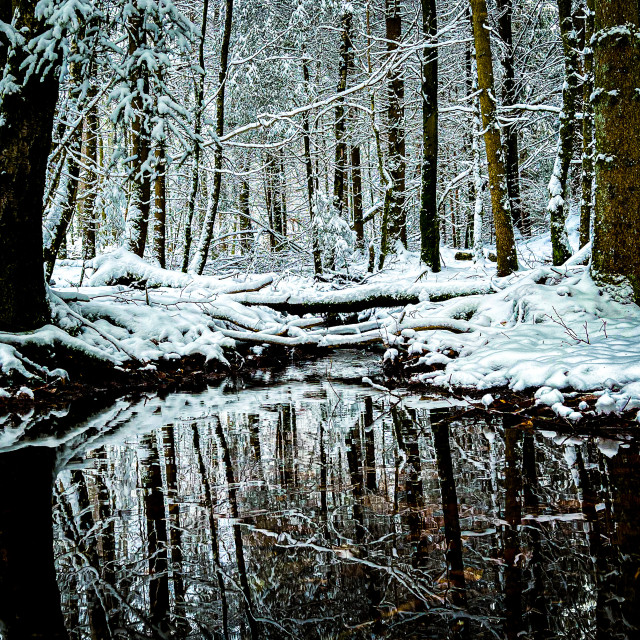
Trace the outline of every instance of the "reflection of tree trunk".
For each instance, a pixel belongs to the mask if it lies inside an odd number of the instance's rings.
[[[504,478],[506,493],[505,518],[508,523],[505,528],[504,537],[504,560],[506,636],[508,640],[514,640],[519,637],[522,626],[522,613],[521,598],[522,588],[520,571],[516,559],[519,554],[518,528],[521,523],[520,491],[522,483],[518,461],[518,449],[521,433],[518,429],[506,426],[505,431],[505,463]]]
[[[171,571],[173,582],[176,613],[180,613],[184,603],[184,586],[182,574],[182,546],[180,524],[180,507],[178,499],[177,469],[176,458],[176,434],[173,426],[164,426],[163,431],[163,439],[165,462],[165,472],[167,487],[168,521],[168,534],[167,543],[170,549]]]
[[[608,636],[603,628],[599,629],[599,636],[611,638],[637,638],[640,630],[640,600],[638,596],[640,592],[640,485],[638,473],[640,466],[640,456],[636,443],[630,448],[621,450],[614,456],[607,460],[607,464],[616,528],[612,539],[617,555],[600,568],[607,573],[602,576],[607,582],[610,590],[608,601],[604,604],[609,615]],[[606,622],[600,618],[599,623]]]
[[[220,420],[216,418],[216,434],[220,443],[228,489],[230,513],[235,522],[233,526],[235,550],[241,588],[244,598],[246,613],[249,624],[252,640],[256,640],[261,637],[259,625],[254,615],[250,585],[248,581],[241,526],[237,522],[239,515],[237,501],[237,491],[229,449],[227,443]]]
[[[375,459],[375,450],[374,431],[372,427],[373,423],[373,400],[371,396],[365,397],[365,407],[363,417],[363,425],[365,444],[366,485],[368,491],[375,491],[377,486]]]
[[[64,640],[68,638],[64,625],[54,563],[52,507],[52,493],[54,477],[55,450],[48,447],[32,447],[0,454],[0,620],[4,637],[11,639],[45,638],[49,640]]]
[[[449,577],[453,592],[453,603],[459,606],[466,604],[466,596],[461,534],[459,518],[457,493],[453,468],[449,438],[449,427],[445,415],[444,419],[438,417],[438,411],[431,411],[431,424],[434,446],[436,454],[441,495],[444,520],[445,536],[447,544],[447,562],[449,566]]]
[[[540,640],[548,636],[548,616],[545,598],[545,584],[541,541],[542,537],[542,528],[539,522],[532,520],[528,525],[531,548],[531,558],[529,564],[529,568],[531,576],[527,593],[527,605],[529,624],[533,640]],[[522,447],[522,464],[523,502],[527,513],[536,516],[539,512],[539,500],[537,494],[538,486],[534,436],[529,433],[524,433]]]
[[[140,461],[140,470],[147,529],[147,544],[149,575],[149,598],[150,620],[152,625],[157,628],[166,621],[169,613],[169,592],[168,569],[166,541],[167,537],[162,478],[158,449],[154,432],[144,437],[142,443],[143,457]]]
[[[199,434],[197,424],[192,425],[193,431],[193,445],[197,460],[201,481],[205,496],[205,507],[207,511],[211,537],[211,548],[215,566],[215,571],[219,588],[221,601],[223,632],[224,638],[228,638],[228,608],[226,596],[226,591],[220,563],[220,557],[218,539],[218,527],[213,510],[213,494],[211,485],[202,453]]]
[[[365,535],[364,518],[362,501],[364,492],[361,453],[361,447],[360,428],[359,421],[354,421],[352,428],[345,441],[347,452],[347,460],[352,488],[353,504],[353,518],[355,522],[355,540],[359,543],[363,542]]]
[[[326,523],[328,515],[327,494],[327,463],[324,439],[324,416],[321,417],[319,428],[319,447],[320,481],[319,485],[320,497],[320,506],[322,521]]]

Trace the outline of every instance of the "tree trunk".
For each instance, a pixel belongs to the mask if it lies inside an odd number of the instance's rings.
[[[558,149],[551,178],[548,189],[550,198],[548,208],[550,215],[550,227],[552,250],[552,260],[554,265],[561,265],[572,255],[566,231],[566,222],[568,191],[568,173],[573,152],[575,129],[575,101],[578,84],[577,67],[577,43],[571,15],[572,0],[557,0],[565,66],[565,82],[563,88],[563,106],[560,116],[560,127],[558,137]]]
[[[520,193],[518,134],[515,123],[510,122],[502,125],[505,148],[505,157],[507,176],[507,186],[511,207],[513,222],[520,231],[524,234],[529,231],[529,224],[527,218],[527,213],[523,206]],[[512,29],[513,0],[496,0],[498,12],[498,33],[503,43],[501,60],[504,72],[502,98],[504,106],[511,106],[517,102],[515,85],[514,52]]]
[[[347,162],[347,144],[345,135],[346,122],[345,103],[344,96],[336,101],[335,118],[335,131],[336,143],[333,196],[333,205],[339,216],[344,214],[346,197],[345,196],[346,191],[345,187]],[[339,78],[337,88],[339,94],[345,91],[347,87],[348,72],[350,67],[353,48],[351,40],[352,12],[348,5],[343,5],[340,55]]]
[[[440,240],[437,198],[438,144],[438,103],[437,99],[438,85],[438,49],[424,49],[424,60],[422,68],[422,124],[423,150],[421,176],[422,184],[420,218],[421,246],[421,259],[434,273],[440,271],[440,253],[439,248]],[[423,38],[432,44],[436,44],[437,25],[436,0],[422,0]]]
[[[583,102],[583,109],[582,132],[583,136],[582,155],[581,185],[582,189],[579,240],[581,248],[589,242],[592,215],[593,211],[594,165],[594,134],[593,107],[591,103],[591,95],[593,91],[593,52],[591,45],[594,27],[594,0],[587,0],[585,11],[585,36],[584,59]]]
[[[250,186],[247,177],[243,176],[241,180],[239,199],[239,227],[242,232],[247,232],[240,235],[240,245],[243,254],[248,254],[251,250],[253,242],[253,236],[250,232],[252,228],[250,212]],[[249,163],[243,166],[246,172],[249,168]]]
[[[305,111],[302,118],[304,151],[309,209],[311,232],[312,249],[314,265],[314,272],[317,276],[322,273],[322,262],[315,219],[316,212],[315,187],[311,154],[310,123],[310,116],[309,111]],[[303,59],[303,77],[307,94],[307,99],[309,99],[309,88],[310,78],[308,65],[309,61],[305,56]]]
[[[143,98],[148,97],[149,89],[148,72],[140,65],[132,67],[129,83],[132,92],[131,107],[135,114],[131,126],[133,163],[130,171],[131,193],[127,224],[127,249],[140,257],[144,257],[150,210],[151,188],[151,176],[146,166],[150,152],[150,139],[148,111]],[[144,31],[144,9],[137,9],[128,19],[128,52],[131,57],[143,45],[146,38]]]
[[[596,160],[595,164],[596,186],[592,273],[595,280],[604,285],[631,285],[636,302],[640,300],[640,262],[637,257],[640,243],[640,114],[638,91],[640,84],[640,52],[638,42],[639,0],[597,0],[595,7],[594,63],[594,100],[596,147]]]
[[[405,174],[406,170],[404,118],[404,81],[402,77],[402,70],[395,70],[389,75],[388,96],[388,166],[391,183],[385,203],[381,241],[380,269],[382,267],[386,256],[398,240],[406,247],[406,218],[404,209],[405,193]],[[399,0],[386,0],[386,28],[387,50],[390,56],[396,51],[402,37],[401,7]]]
[[[166,176],[167,167],[166,164],[165,141],[163,140],[156,143],[155,154],[154,205],[154,217],[153,240],[152,252],[153,258],[157,261],[161,268],[165,268],[166,264]]]
[[[194,137],[192,173],[192,184],[187,209],[187,217],[185,223],[185,235],[181,270],[186,273],[188,268],[192,241],[192,226],[199,185],[201,148],[199,139],[202,132],[202,116],[204,108],[204,92],[206,75],[205,66],[204,49],[207,27],[209,0],[203,0],[202,18],[198,57],[200,73],[195,83]]]
[[[364,249],[364,230],[363,207],[362,184],[361,159],[360,146],[352,146],[351,151],[352,179],[353,191],[353,229],[356,235],[356,249]]]
[[[513,230],[510,204],[506,184],[506,168],[502,149],[500,129],[497,118],[494,87],[493,68],[489,36],[486,0],[470,0],[471,7],[478,79],[479,97],[483,125],[489,177],[489,182],[496,235],[497,265],[497,274],[501,277],[506,276],[518,269],[518,265]]]
[[[97,160],[98,119],[97,104],[89,108],[85,117],[84,128],[84,154],[83,163],[84,167],[82,200],[80,204],[81,212],[83,252],[83,259],[88,260],[94,258],[96,254],[96,223],[94,210],[98,184],[98,180],[96,171]],[[96,96],[96,89],[93,84],[87,92],[87,102],[92,103]]]
[[[24,47],[7,47],[3,44],[0,49],[0,61],[4,70],[16,78],[15,83],[23,85],[19,90],[3,95],[0,107],[0,331],[24,331],[38,328],[49,321],[50,313],[46,295],[43,271],[43,245],[42,220],[47,160],[51,145],[54,115],[58,94],[58,65],[43,77],[35,71],[25,79],[25,73],[21,66],[27,54]],[[10,25],[14,17],[12,8],[16,9],[15,27],[28,39],[41,35],[47,27],[35,12],[36,0],[23,0],[0,4],[0,19]],[[6,56],[10,48],[13,55]]]
[[[212,205],[208,210],[203,225],[197,249],[191,268],[199,275],[203,273],[208,256],[220,199],[222,174],[223,150],[220,142],[216,141],[214,152],[214,171],[212,201]],[[225,98],[226,80],[227,76],[230,41],[233,22],[233,0],[226,0],[225,5],[226,9],[224,29],[221,50],[219,81],[219,87],[216,100],[216,134],[218,139],[222,137],[224,130]]]

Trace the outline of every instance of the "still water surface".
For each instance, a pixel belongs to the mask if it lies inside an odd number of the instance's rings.
[[[342,356],[279,374],[278,380],[256,379],[241,389],[231,383],[197,394],[178,394],[131,403],[124,400],[87,420],[70,424],[69,417],[49,416],[56,437],[30,436],[38,427],[7,421],[0,433],[0,603],[0,638],[193,638],[639,638],[640,614],[636,593],[640,587],[640,455],[637,441],[627,436],[605,439],[536,431],[513,416],[478,411],[451,400],[391,395],[357,383],[367,372],[367,360]]]

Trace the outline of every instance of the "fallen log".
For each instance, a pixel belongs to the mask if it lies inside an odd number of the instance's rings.
[[[384,307],[399,307],[426,301],[439,302],[458,297],[494,293],[495,289],[490,281],[472,282],[463,282],[453,282],[416,284],[408,286],[401,284],[377,285],[365,285],[346,288],[338,291],[310,292],[306,294],[294,294],[290,292],[265,291],[257,293],[248,292],[232,295],[233,300],[248,306],[265,306],[277,311],[297,315],[327,313],[353,313],[373,308]]]

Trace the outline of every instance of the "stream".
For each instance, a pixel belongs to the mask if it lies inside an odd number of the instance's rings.
[[[474,409],[457,399],[378,390],[361,382],[379,366],[370,355],[346,352],[282,371],[260,373],[241,384],[230,381],[204,392],[119,401],[88,416],[60,410],[44,416],[5,416],[0,429],[0,639],[221,638],[235,639],[442,638],[639,638],[640,617],[640,463],[639,443],[629,435],[600,438],[535,430],[516,416]]]

